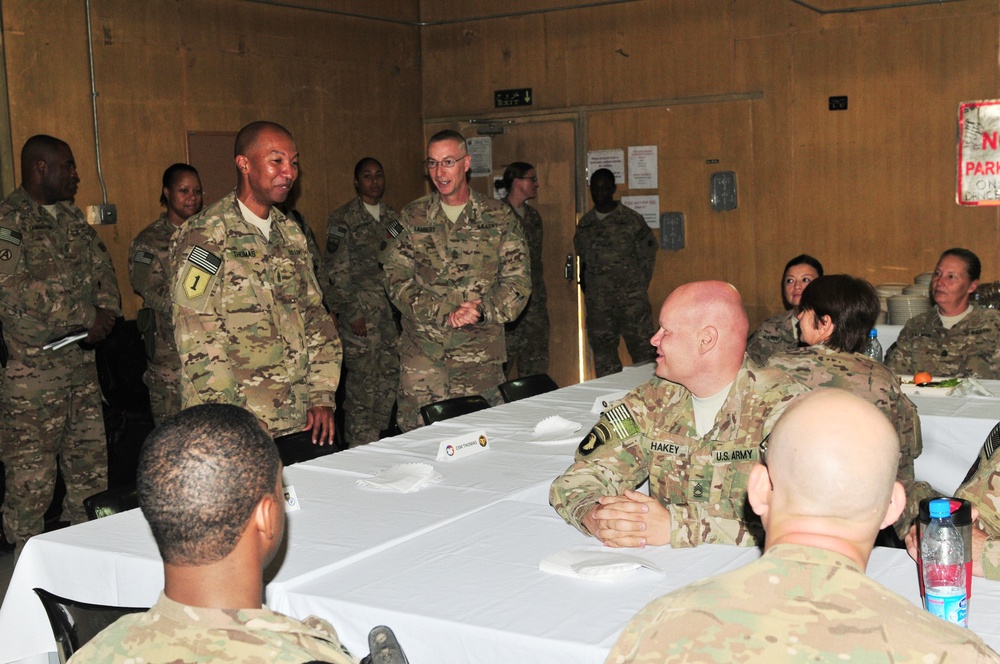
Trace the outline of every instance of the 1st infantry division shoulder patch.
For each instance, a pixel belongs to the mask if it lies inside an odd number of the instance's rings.
[[[218,272],[222,262],[221,258],[199,246],[195,246],[191,250],[187,259],[189,264],[188,269],[183,279],[184,293],[189,301],[200,297],[206,293]]]

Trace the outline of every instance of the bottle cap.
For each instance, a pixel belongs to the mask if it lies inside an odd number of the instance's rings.
[[[872,328],[874,329],[871,329],[869,334],[869,338],[877,338],[877,329]]]
[[[930,501],[929,506],[930,518],[945,518],[950,517],[951,514],[950,501],[946,499],[937,499]]]

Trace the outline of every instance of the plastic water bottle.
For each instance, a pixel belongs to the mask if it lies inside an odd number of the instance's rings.
[[[963,627],[967,627],[968,598],[966,592],[964,545],[962,534],[954,525],[951,518],[950,503],[947,499],[936,499],[929,503],[930,523],[926,528],[920,543],[926,610],[932,614]]]
[[[864,355],[870,357],[878,362],[883,362],[883,349],[877,337],[877,329],[871,329],[869,335],[869,339],[864,349]]]

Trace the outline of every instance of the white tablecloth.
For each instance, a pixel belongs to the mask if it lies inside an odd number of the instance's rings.
[[[285,469],[284,481],[295,487],[302,509],[289,514],[285,548],[268,571],[268,605],[299,618],[314,612],[331,621],[353,652],[364,655],[367,632],[376,624],[388,624],[396,630],[412,662],[602,661],[623,623],[649,599],[699,578],[739,565],[757,555],[754,550],[708,546],[685,550],[646,550],[671,572],[666,578],[643,569],[624,582],[609,585],[554,576],[538,571],[538,562],[552,551],[591,542],[561,520],[547,504],[548,483],[571,463],[574,443],[543,447],[525,442],[525,433],[541,419],[556,414],[581,423],[581,439],[598,418],[590,410],[596,398],[635,386],[653,373],[649,365],[526,400],[505,405]],[[45,614],[30,588],[41,587],[69,598],[101,604],[140,606],[153,604],[162,586],[162,569],[150,532],[138,510],[33,538],[22,553],[0,612],[0,662],[18,660],[55,650]],[[358,488],[356,479],[390,465],[416,461],[433,464],[444,477],[440,483],[410,495]],[[926,455],[933,455],[939,444],[935,436],[988,422],[977,406],[934,399],[934,404],[919,403]],[[972,612],[974,628],[997,648],[1000,637],[989,630],[1000,629],[1000,585],[976,579]],[[915,568],[903,552],[876,551],[870,571],[890,577],[889,586],[916,600]],[[479,428],[486,429],[492,450],[448,463],[434,461],[440,440]],[[985,436],[971,433],[942,440],[943,457],[965,456],[971,464]],[[926,472],[933,474],[940,462],[932,460]],[[931,483],[947,491],[947,481]]]

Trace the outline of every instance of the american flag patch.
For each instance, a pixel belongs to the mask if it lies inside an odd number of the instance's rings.
[[[1000,447],[1000,423],[998,423],[987,437],[984,447],[986,453],[985,455],[987,459],[991,458],[996,449]]]
[[[221,258],[218,257],[199,246],[194,246],[189,254],[188,261],[200,267],[210,274],[215,275],[218,271],[221,264]]]
[[[153,261],[154,256],[152,253],[139,250],[135,253],[134,262],[139,263],[150,265]]]
[[[22,235],[20,232],[10,229],[0,227],[0,239],[20,247],[22,239]]]
[[[616,434],[623,440],[639,433],[639,429],[627,407],[623,404],[620,404],[604,412],[604,416],[607,418]]]
[[[387,226],[387,230],[390,236],[394,238],[398,237],[403,231],[403,227],[401,225],[398,220],[394,220]]]

